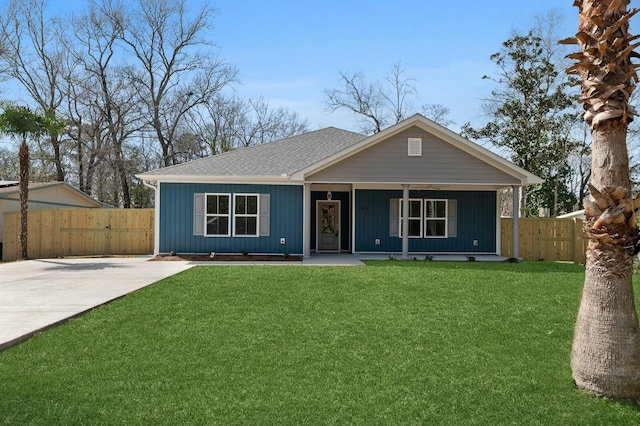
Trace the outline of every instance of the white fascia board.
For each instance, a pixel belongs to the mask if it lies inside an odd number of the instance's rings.
[[[453,184],[436,184],[414,183],[409,183],[411,190],[438,191],[498,191],[504,189],[511,188],[514,184],[495,183],[497,184],[475,184],[471,183],[467,184],[461,184],[457,183]],[[379,183],[363,182],[361,183],[352,183],[353,189],[391,190],[402,189],[402,183]]]
[[[289,176],[285,177],[277,176],[228,176],[176,175],[151,175],[141,174],[135,176],[144,181],[160,182],[165,183],[227,183],[231,184],[235,183],[242,184],[263,184],[286,185],[301,185],[304,183],[292,180]]]

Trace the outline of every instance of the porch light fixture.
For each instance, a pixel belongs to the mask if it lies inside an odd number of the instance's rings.
[[[328,191],[326,196],[328,201],[331,201],[332,199],[332,195],[331,191]]]

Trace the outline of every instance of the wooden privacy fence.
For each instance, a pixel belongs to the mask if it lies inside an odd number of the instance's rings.
[[[141,254],[153,254],[154,234],[154,209],[49,209],[45,210],[33,210],[28,212],[28,258],[47,258],[67,256]],[[3,254],[2,260],[7,261],[17,260],[21,253],[19,237],[20,231],[20,212],[15,212],[4,213]]]
[[[519,226],[520,242],[520,257],[527,260],[571,261],[577,264],[584,264],[586,260],[586,249],[588,240],[584,236],[582,219],[527,218],[521,218]],[[503,256],[509,257],[513,256],[513,218],[501,218],[501,251]]]
[[[28,254],[29,258],[47,258],[68,256],[141,254],[153,254],[154,234],[154,209],[51,209],[29,211]],[[520,257],[526,260],[570,261],[584,265],[587,240],[583,234],[583,221],[578,219],[520,218]],[[4,213],[4,233],[2,243],[3,253],[2,260],[7,261],[17,260],[20,256],[20,212],[15,212]],[[513,256],[512,218],[502,218],[501,223],[501,255],[508,257]]]

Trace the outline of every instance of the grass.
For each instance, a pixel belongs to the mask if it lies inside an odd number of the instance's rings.
[[[592,398],[573,388],[569,363],[572,334],[584,273],[582,268],[568,264],[537,262],[515,264],[407,262],[370,262],[366,268],[288,267],[199,267],[168,279],[0,353],[0,424],[296,424],[597,425],[635,425],[640,423],[640,412],[634,406]]]

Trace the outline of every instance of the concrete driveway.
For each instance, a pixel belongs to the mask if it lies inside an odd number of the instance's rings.
[[[179,261],[163,262],[149,262],[150,257],[132,257],[128,258],[74,258],[33,260],[0,264],[0,351],[93,308],[192,267],[192,263]]]

